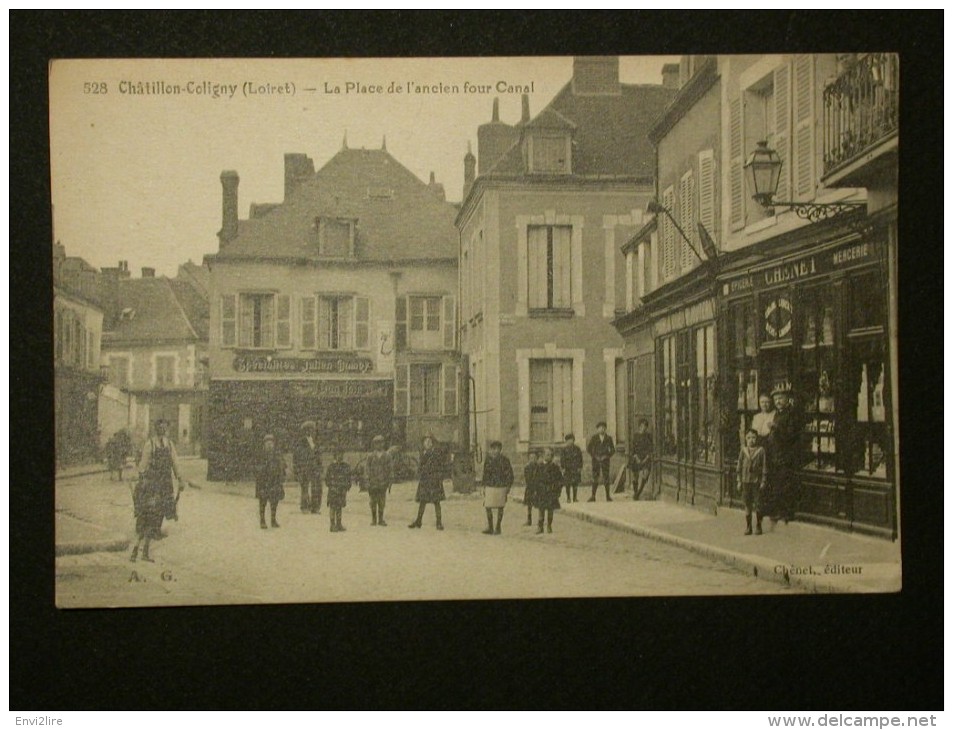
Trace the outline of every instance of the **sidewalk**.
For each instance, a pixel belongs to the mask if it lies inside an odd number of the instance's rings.
[[[116,534],[103,527],[75,517],[65,512],[57,511],[55,515],[55,556],[83,554],[97,552],[119,552],[127,550],[130,545],[130,539],[121,535]]]
[[[899,543],[799,522],[773,524],[764,519],[764,535],[744,536],[744,512],[722,507],[714,514],[664,501],[632,501],[630,495],[615,495],[613,503],[605,503],[601,490],[594,504],[584,501],[568,504],[561,498],[561,514],[683,548],[726,563],[762,579],[771,580],[821,593],[898,592],[901,587],[901,563]],[[522,490],[516,489],[513,496],[522,503]]]

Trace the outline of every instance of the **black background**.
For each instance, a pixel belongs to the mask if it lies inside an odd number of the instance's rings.
[[[366,708],[865,709],[906,710],[943,708],[943,634],[941,396],[942,145],[941,114],[943,13],[848,13],[790,12],[541,14],[371,13],[86,13],[10,11],[10,206],[11,246],[10,705],[12,709],[305,709]],[[643,54],[793,52],[896,50],[902,54],[900,263],[903,592],[895,595],[391,603],[59,611],[54,607],[51,256],[47,63],[54,57],[216,57]]]

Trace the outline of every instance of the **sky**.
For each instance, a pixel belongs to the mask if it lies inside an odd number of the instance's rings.
[[[572,76],[572,58],[510,58],[178,60],[90,60],[53,62],[50,75],[50,134],[54,238],[65,246],[67,255],[81,257],[98,268],[126,260],[135,277],[143,267],[156,267],[158,275],[175,275],[178,265],[189,260],[200,264],[204,255],[217,251],[222,207],[220,173],[227,169],[239,172],[239,216],[246,219],[250,204],[282,201],[285,152],[309,154],[318,170],[340,149],[346,133],[349,148],[380,148],[385,135],[388,152],[426,183],[432,170],[452,201],[461,201],[464,154],[470,141],[476,154],[476,127],[490,119],[493,99],[499,97],[501,120],[512,124],[519,120],[522,88],[529,87],[531,115],[537,114]],[[623,83],[661,83],[661,66],[679,60],[673,56],[620,58],[620,78]],[[421,86],[443,86],[443,91],[423,93]]]

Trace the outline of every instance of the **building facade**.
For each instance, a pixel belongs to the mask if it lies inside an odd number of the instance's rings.
[[[208,387],[208,301],[190,282],[156,276],[153,268],[143,268],[141,278],[132,278],[126,261],[115,267],[104,268],[101,275],[101,290],[107,311],[100,364],[109,379],[101,394],[101,432],[106,439],[121,428],[129,430],[135,444],[140,445],[149,435],[156,420],[163,418],[169,422],[169,432],[176,441],[179,454],[202,456],[205,442],[205,412]]]
[[[346,145],[316,173],[312,159],[300,154],[285,155],[285,195],[280,205],[252,205],[248,220],[238,220],[237,173],[223,172],[223,222],[218,253],[206,257],[212,306],[210,355],[209,479],[237,479],[250,473],[252,456],[266,433],[274,433],[281,449],[288,451],[302,421],[314,420],[322,447],[338,444],[352,452],[367,451],[373,435],[382,434],[392,443],[417,445],[426,434],[442,442],[464,442],[460,414],[461,387],[456,340],[457,251],[453,221],[458,209],[445,201],[442,185],[423,183],[385,150],[350,149]]]
[[[807,519],[888,536],[897,535],[896,398],[896,57],[875,55],[844,59],[832,54],[806,55],[693,57],[682,64],[690,70],[675,102],[653,131],[658,144],[659,198],[700,250],[692,266],[672,266],[671,243],[682,238],[667,216],[659,214],[657,234],[646,232],[629,242],[629,254],[657,247],[654,285],[617,324],[633,351],[654,339],[658,487],[663,494],[694,504],[731,504],[738,500],[732,466],[745,428],[758,408],[758,396],[782,385],[790,388],[803,421],[799,514]],[[753,200],[743,166],[760,141],[777,151],[783,163],[773,209]],[[837,215],[798,216],[797,205],[849,205]],[[685,173],[685,154],[697,155],[697,166]],[[709,155],[714,162],[714,176],[701,172]],[[701,223],[711,233],[710,242],[698,239]]]
[[[618,247],[644,223],[643,208],[654,193],[654,154],[646,133],[653,119],[663,110],[675,91],[663,85],[629,85],[620,83],[617,57],[575,58],[573,77],[539,114],[531,118],[525,96],[521,122],[511,126],[500,121],[495,103],[491,122],[479,126],[477,158],[469,152],[465,160],[464,202],[457,220],[460,245],[461,346],[469,367],[472,441],[478,449],[490,440],[501,440],[505,452],[522,456],[532,448],[561,444],[565,433],[574,432],[579,442],[603,419],[614,436],[625,424],[623,341],[610,323],[625,306],[627,265]]]
[[[98,402],[102,381],[99,362],[103,323],[103,309],[98,296],[95,269],[78,257],[67,257],[63,246],[57,243],[53,246],[54,318],[54,367],[55,443],[57,468],[95,462],[99,459],[101,446],[98,422]]]

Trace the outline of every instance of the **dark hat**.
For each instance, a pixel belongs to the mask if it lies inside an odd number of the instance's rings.
[[[167,426],[169,425],[169,420],[165,418],[160,418],[155,421],[155,425],[157,426],[163,424]]]
[[[790,384],[786,382],[778,382],[774,387],[771,392],[771,396],[782,394],[790,395],[792,391]]]
[[[492,449],[497,448],[502,450],[502,444],[499,440],[494,440],[489,443],[489,448]]]
[[[564,440],[571,440],[569,439],[575,440],[575,437],[573,433],[568,433],[564,435]]]
[[[599,428],[600,426],[608,428],[607,427],[607,425],[605,421],[601,421],[596,424],[596,428]]]

